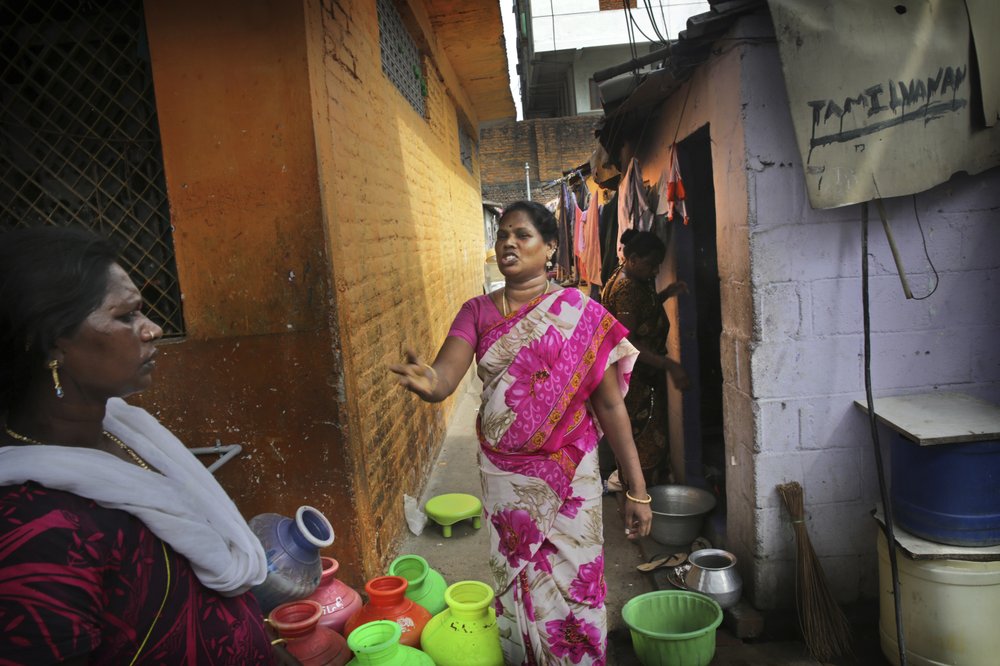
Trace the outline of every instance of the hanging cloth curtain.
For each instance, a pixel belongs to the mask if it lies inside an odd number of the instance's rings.
[[[591,284],[601,286],[603,282],[601,275],[600,216],[599,195],[595,192],[591,192],[589,205],[584,217],[583,236],[583,251],[580,256],[579,263],[581,278]]]
[[[643,232],[651,229],[654,212],[649,207],[644,188],[641,167],[637,159],[632,158],[625,176],[619,186],[618,217],[618,259],[623,259],[622,247],[620,241],[621,236],[626,229],[633,228]]]
[[[599,225],[601,252],[601,274],[602,284],[607,282],[620,263],[617,252],[617,242],[619,230],[618,225],[618,202],[619,194],[616,190],[611,199],[601,209]]]
[[[573,230],[573,248],[574,260],[581,278],[583,275],[583,267],[581,261],[585,247],[585,231],[584,233],[586,215],[586,211],[577,206],[575,210],[575,214]],[[576,195],[574,191],[574,202],[576,202]]]
[[[685,200],[685,191],[680,171],[676,148],[676,143],[671,148],[671,155],[669,168],[664,170],[658,185],[659,199],[656,214],[666,214],[668,220],[673,221],[675,212],[679,211],[686,226],[690,222],[687,214]]]
[[[558,229],[558,243],[556,255],[554,259],[561,271],[561,280],[571,275],[573,264],[573,243],[572,226],[575,220],[576,202],[564,181],[561,186],[561,193],[559,209],[562,215],[557,215]]]

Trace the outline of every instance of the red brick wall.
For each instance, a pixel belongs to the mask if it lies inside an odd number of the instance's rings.
[[[574,168],[588,161],[596,144],[593,128],[599,117],[593,114],[558,118],[506,122],[482,128],[480,135],[480,156],[483,199],[506,204],[526,197],[524,162],[529,162],[533,200],[546,201],[557,193],[553,188],[543,189],[539,186],[563,176],[563,171]]]
[[[622,0],[599,0],[599,9],[602,11],[619,10],[623,9],[623,5]],[[631,8],[637,8],[637,0],[628,0],[628,6]]]

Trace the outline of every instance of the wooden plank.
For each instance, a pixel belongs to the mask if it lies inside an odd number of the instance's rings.
[[[940,392],[878,398],[873,402],[877,420],[919,445],[929,445],[1000,440],[1000,406],[960,393]],[[867,414],[867,403],[862,400],[855,400],[856,404]]]

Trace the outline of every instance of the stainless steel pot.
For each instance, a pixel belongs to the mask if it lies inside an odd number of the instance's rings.
[[[684,579],[684,584],[689,590],[701,593],[712,598],[724,609],[733,605],[739,600],[742,590],[742,580],[736,568],[736,558],[733,554],[721,549],[701,549],[690,554],[688,558],[689,568]]]
[[[689,546],[700,534],[704,518],[716,505],[715,497],[709,492],[701,488],[678,485],[658,485],[647,489],[652,499],[651,509],[653,517],[650,537],[659,543],[666,545],[682,545]]]

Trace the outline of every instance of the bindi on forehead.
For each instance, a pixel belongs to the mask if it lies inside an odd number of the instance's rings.
[[[508,221],[505,221],[501,223],[499,228],[508,231],[528,230],[532,231],[536,230],[533,223],[529,220],[516,219]]]

